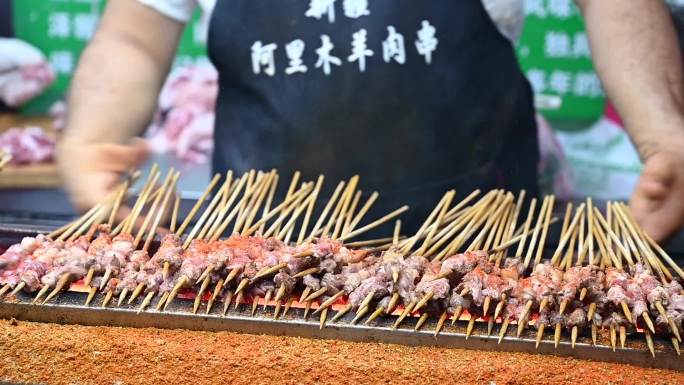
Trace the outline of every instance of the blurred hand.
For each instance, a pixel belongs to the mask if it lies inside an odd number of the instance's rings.
[[[58,145],[57,158],[59,170],[61,174],[65,188],[69,195],[72,202],[77,209],[85,211],[102,201],[120,183],[122,175],[143,163],[147,158],[149,152],[145,141],[135,138],[130,145],[109,144],[105,143],[97,144],[86,144],[65,140]]]
[[[656,152],[645,161],[643,170],[630,201],[630,206],[638,222],[649,235],[659,242],[672,235],[684,225],[684,148],[677,151],[668,151]]]

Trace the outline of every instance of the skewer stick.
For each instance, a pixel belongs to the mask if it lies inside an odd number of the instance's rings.
[[[119,295],[117,306],[120,307],[123,303],[128,293],[128,288],[124,288]]]
[[[440,316],[436,326],[434,336],[437,337],[443,328],[445,322],[448,315],[446,311],[443,311]]]
[[[494,205],[496,208],[490,216],[489,213],[482,216],[481,219],[486,219],[485,224],[478,235],[473,241],[467,249],[467,251],[472,251],[480,248],[480,245],[485,236],[489,231],[492,226],[497,220],[500,216],[503,211],[508,207],[508,205],[512,199],[512,195],[507,194],[501,201]],[[474,227],[479,227],[479,223]],[[455,246],[452,246],[454,249],[455,252]],[[464,231],[467,233],[467,230]]]
[[[498,244],[501,238],[503,230],[507,223],[509,215],[514,208],[513,198],[512,194],[508,196],[511,198],[503,203],[503,208],[502,213],[494,218],[493,224],[481,249],[484,250],[490,250],[494,243]],[[489,258],[494,261],[496,257],[493,255]]]
[[[530,229],[527,229],[520,234],[496,246],[491,248],[490,251],[492,253],[505,251],[513,245],[521,241],[525,240],[527,236],[534,232],[534,228]],[[549,225],[555,224],[559,219],[554,217],[549,221]]]
[[[428,317],[428,315],[427,313],[423,313],[417,322],[416,327],[415,325],[414,331],[416,331],[420,330],[426,321]]]
[[[359,309],[359,310],[356,315],[351,322],[352,325],[356,324],[358,321],[359,320],[369,311],[369,307],[367,306],[364,307]]]
[[[10,162],[13,157],[11,154],[6,154],[8,153],[4,154],[0,160],[0,170],[4,169],[5,166]]]
[[[392,296],[385,312],[387,313],[385,314],[389,314],[394,310],[399,299],[399,293],[395,292]]]
[[[113,295],[113,291],[108,291],[105,296],[101,305],[102,308],[106,308],[111,299]]]
[[[458,305],[456,308],[452,317],[451,324],[452,326],[459,320],[462,313],[463,309],[462,305]]]
[[[136,249],[140,241],[141,241],[157,207],[165,194],[166,191],[169,187],[169,183],[173,180],[175,175],[175,172],[172,168],[168,173],[166,177],[160,190],[162,193],[158,195],[153,202],[148,215],[146,215],[142,225],[137,234],[133,243],[133,248]]]
[[[313,196],[309,202],[303,222],[300,228],[300,231],[297,240],[297,244],[301,244],[304,240],[306,235],[306,231],[316,202],[324,181],[324,175],[319,175],[318,179],[315,186],[312,194]]]
[[[517,335],[518,339],[521,336],[522,332],[527,325],[527,318],[530,312],[533,302],[532,300],[529,300],[525,305],[521,316],[518,321],[517,328]]]
[[[611,323],[610,326],[610,338],[611,346],[614,353],[616,350],[616,332],[614,324]]]
[[[272,181],[271,186],[266,203],[262,212],[262,217],[266,215],[269,212],[275,196],[275,192],[276,192],[279,179],[279,175],[275,174],[273,178],[273,183]],[[265,223],[262,223],[258,231],[261,233],[263,233],[265,229]]]
[[[554,334],[554,348],[556,348],[557,350],[561,337],[561,325],[562,324],[558,323],[555,325]]]
[[[351,238],[353,238],[377,227],[391,220],[400,215],[408,210],[409,206],[403,206],[390,213],[376,220],[365,226],[351,232],[338,239],[341,241],[345,241]]]
[[[364,325],[368,325],[378,317],[385,311],[385,308],[382,306],[378,306],[376,309],[369,317],[364,323]]]
[[[502,295],[502,299],[498,302],[494,312],[494,319],[497,319],[503,309],[504,304],[505,306],[506,300],[506,296],[504,295]]]
[[[182,235],[187,227],[190,223],[198,211],[221,177],[221,174],[216,173],[207,187],[204,192],[197,201],[188,214],[183,222],[178,228],[176,232],[178,236]]]
[[[133,303],[137,297],[141,294],[143,289],[144,289],[145,285],[144,283],[139,283],[134,290],[132,294],[127,303],[129,304],[129,305]]]
[[[400,238],[401,228],[401,224],[402,224],[400,219],[399,219],[395,221],[395,225],[393,235],[392,242],[392,246],[396,248],[398,246]]]
[[[505,318],[503,321],[499,334],[499,338],[497,344],[501,344],[501,343],[505,336],[510,322],[510,320],[509,318]]]
[[[272,172],[265,175],[260,181],[258,180],[255,185],[255,190],[249,203],[245,208],[244,216],[238,219],[235,225],[234,232],[246,231],[250,226],[270,187],[270,184],[275,174],[276,173]]]
[[[571,269],[575,250],[575,245],[577,241],[579,233],[578,225],[573,230],[571,235],[570,242],[567,248],[566,254],[562,261],[560,265],[565,270]],[[583,212],[580,216],[580,221],[582,221],[583,215]],[[585,290],[585,296],[586,294],[586,288],[582,288]]]
[[[72,274],[68,273],[64,273],[60,278],[52,292],[45,299],[42,304],[44,305],[57,295],[66,285],[70,279]]]
[[[655,330],[654,325],[647,311],[645,311],[641,314],[644,321],[648,327],[651,332],[655,334]]]
[[[198,309],[201,304],[202,298],[211,280],[209,276],[207,276],[202,282],[202,284],[194,299],[193,308],[193,314],[196,314]]]
[[[20,281],[14,289],[10,294],[10,296],[14,296],[20,292],[25,286],[26,285],[25,281]],[[9,285],[5,285],[0,291],[0,296],[1,298],[10,287]]]
[[[334,295],[321,304],[318,309],[316,309],[313,313],[314,315],[329,307],[337,301],[342,295],[346,294],[345,291],[340,291]],[[363,305],[360,307],[364,307]]]
[[[594,223],[593,230],[595,233],[595,238],[601,252],[603,256],[607,256],[612,264],[618,268],[622,270],[623,266],[622,262],[616,255],[613,249],[607,248],[607,239],[603,229],[600,224],[595,213],[593,216]]]
[[[322,236],[325,237],[331,236],[330,231],[334,224],[338,221],[340,216],[344,216],[343,207],[348,200],[349,195],[353,193],[352,178],[348,183],[347,181],[347,185],[339,199],[330,217],[325,225],[322,230]]]
[[[257,183],[262,177],[262,172],[255,173],[254,168],[246,174],[246,191],[254,191],[255,189],[254,182],[255,184],[255,174],[257,179]],[[245,195],[241,201],[243,203],[239,206],[239,210],[236,217],[236,222],[233,228],[233,233],[237,231],[237,222],[244,216],[246,205],[246,203],[249,198]]]
[[[462,209],[467,204],[473,199],[479,195],[480,191],[475,190],[465,198],[448,211],[443,221],[449,224],[440,230],[434,238],[429,250],[423,256],[428,257],[432,255],[462,227],[467,225],[472,218],[478,213],[481,208],[489,204],[491,198],[496,196],[495,192],[488,193],[472,206]],[[425,232],[431,231],[437,224],[432,222],[420,235],[416,237],[418,240],[425,236]],[[410,251],[411,247],[406,250]]]
[[[433,297],[434,293],[431,291],[425,294],[414,307],[413,311],[419,311],[422,307],[426,305],[429,300]]]
[[[350,207],[347,213],[342,230],[342,235],[343,235],[350,231],[351,221],[352,221],[362,195],[362,191],[358,190],[355,195]]]
[[[351,311],[352,306],[353,305],[349,304],[335,314],[337,315],[335,315],[332,319],[331,322],[335,322],[345,315],[350,309]]]
[[[160,175],[159,171],[155,169],[155,171],[151,173],[138,198],[130,214],[126,220],[121,233],[127,234],[131,234],[136,222],[137,217],[139,216],[143,208],[147,202],[147,198],[151,193]],[[158,193],[162,190],[159,188]],[[155,197],[156,200],[156,194]]]
[[[432,222],[441,212],[442,207],[451,196],[451,190],[450,192],[445,193],[438,203],[433,209],[429,215],[418,230],[415,235],[410,238],[402,248],[401,252],[405,254],[409,252],[413,247],[416,243],[421,235],[425,232],[428,227]]]
[[[530,227],[533,219],[537,201],[534,197],[531,201],[527,216],[525,222],[523,226],[523,232],[515,254],[516,257],[521,257],[525,247],[528,232],[530,232]]]
[[[86,222],[92,217],[96,215],[102,207],[102,204],[97,204],[82,216],[72,223],[66,226],[66,228],[57,239],[62,241],[65,240],[76,230],[85,222]],[[54,231],[47,236],[52,239],[54,236]],[[55,231],[58,232],[61,228]]]
[[[612,240],[620,251],[625,257],[630,267],[634,264],[629,252],[614,232],[606,220],[597,208],[594,208],[594,216],[598,221],[605,231],[609,238],[605,242],[608,249],[612,251],[609,241]]]
[[[674,348],[678,356],[682,355],[681,354],[680,347],[679,341],[680,342],[677,338],[673,337],[671,337],[671,340]]]
[[[148,292],[141,305],[138,309],[137,314],[140,314],[150,303],[155,293],[151,291],[149,292]]]
[[[581,203],[577,209],[569,226],[567,226],[566,231],[562,232],[562,236],[556,249],[551,259],[551,264],[556,266],[558,262],[563,250],[568,242],[571,238],[574,231],[577,226],[581,221],[585,208],[585,204]],[[566,211],[566,222],[569,217],[568,213]],[[568,205],[568,209],[571,209],[571,205]]]
[[[36,304],[47,292],[51,287],[52,286],[47,285],[43,285],[43,286],[34,299],[33,298],[32,304]]]
[[[89,291],[85,304],[86,307],[89,306],[95,295],[97,291],[97,288],[95,287],[90,287]]]
[[[420,248],[416,251],[416,255],[423,255],[427,250],[427,248],[430,244],[433,237],[434,237],[437,230],[443,222],[448,209],[455,195],[455,190],[451,190],[447,192],[444,198],[436,220],[434,223],[435,224],[429,232],[427,232],[427,235]]]
[[[349,248],[358,248],[370,246],[381,245],[387,244],[389,242],[393,243],[393,237],[387,237],[385,238],[381,238],[369,240],[345,243],[345,246]],[[400,240],[404,238],[399,237]]]
[[[332,234],[332,238],[335,239],[341,234],[343,225],[346,218],[347,212],[351,204],[358,184],[359,176],[355,174],[350,180],[348,187],[348,192],[343,202],[338,219],[336,220],[334,229]]]
[[[286,303],[281,318],[285,318],[287,315],[289,311],[294,300],[294,297],[291,296]]]
[[[406,306],[404,310],[394,324],[393,325],[391,329],[396,330],[398,327],[408,315],[412,312],[415,305],[416,305],[417,301],[414,300]]]
[[[273,294],[273,290],[271,289],[269,289],[266,293],[265,295],[263,307],[263,311],[265,312],[267,308],[267,306],[270,301]]]
[[[180,290],[189,282],[189,278],[187,276],[183,275],[178,280],[169,295],[164,305],[163,310],[165,311],[175,298]]]
[[[304,299],[305,302],[310,302],[314,300],[323,295],[327,291],[327,287],[323,287],[318,290],[317,290]]]
[[[526,268],[529,267],[536,245],[539,233],[542,229],[546,211],[550,201],[551,197],[548,196],[544,198],[538,215],[536,224],[531,238],[529,247],[524,259],[524,265]]]
[[[655,353],[654,346],[651,334],[647,329],[644,333],[648,348],[653,358],[655,358]]]
[[[156,311],[160,311],[165,303],[169,295],[169,292],[164,292],[166,293],[163,293],[160,299],[155,308]]]
[[[594,258],[594,244],[595,240],[594,237],[595,232],[593,228],[594,226],[594,220],[593,218],[594,214],[593,209],[593,203],[591,198],[587,198],[586,202],[587,204],[587,220],[588,232],[586,241],[589,243],[588,249],[589,257],[589,265],[598,265]]]
[[[222,312],[222,316],[223,314],[225,316],[227,312],[233,297],[233,292],[229,290],[226,294],[224,298],[224,304]]]
[[[311,185],[306,186],[301,188],[283,201],[283,202],[272,210],[265,216],[255,223],[250,228],[243,232],[244,237],[252,234],[264,223],[265,223],[282,211],[282,215],[275,221],[264,235],[266,237],[273,233],[284,220],[287,215],[295,208],[294,205],[290,206],[290,204],[297,201],[311,190]]]
[[[465,338],[467,340],[471,334],[474,327],[475,321],[477,317],[472,314],[471,313],[470,318],[466,329],[466,333]]]
[[[187,248],[203,226],[205,222],[209,217],[213,211],[215,207],[219,202],[224,194],[226,193],[226,189],[228,181],[226,181],[219,190],[217,194],[213,197],[208,206],[206,210],[204,211],[186,239],[185,243],[182,245],[183,249],[187,249]]]
[[[427,251],[422,255],[427,258],[431,256],[440,249],[442,250],[431,260],[434,262],[439,262],[449,251],[449,249],[453,242],[458,241],[458,236],[453,240],[450,239],[460,230],[475,220],[479,212],[479,209],[483,206],[478,201],[478,205],[471,207],[465,215],[452,222],[439,232],[435,238],[435,240]],[[451,240],[445,247],[444,244]]]
[[[108,220],[108,225],[109,227],[113,226],[114,221],[118,212],[120,205],[127,193],[130,181],[126,180],[121,188],[118,193],[116,198]]]
[[[286,224],[283,226],[281,231],[274,236],[278,239],[283,239],[285,236],[284,242],[289,244],[289,238],[286,236],[290,234],[295,225],[299,217],[304,211],[308,206],[309,203],[314,200],[315,195],[312,194],[307,197],[303,195],[292,204],[291,209],[293,209],[292,214]]]
[[[626,301],[624,301],[624,300],[620,302],[620,305],[622,309],[624,314],[630,323],[633,323],[633,318],[630,310]]]
[[[365,204],[361,208],[357,214],[353,218],[347,230],[347,232],[353,231],[367,213],[378,198],[379,196],[378,192],[374,191],[369,197]]]
[[[176,228],[178,215],[181,197],[180,194],[176,194],[173,208],[170,226],[170,230],[173,234],[175,232]]]
[[[344,181],[340,181],[337,186],[327,203],[323,211],[316,222],[307,240],[313,238],[321,228],[326,218],[328,213],[331,209],[337,199],[338,196],[344,187],[346,183]]]
[[[296,171],[293,175],[288,188],[285,197],[286,200],[291,197],[294,192],[296,187],[298,184],[301,173],[300,171]],[[281,230],[281,224],[278,224],[275,231],[278,232]]]
[[[327,319],[328,309],[329,308],[325,308],[322,312],[320,318],[319,328],[321,331],[324,327]]]
[[[245,185],[247,178],[241,178],[230,195],[230,197],[226,202],[226,204],[220,214],[220,220],[215,223],[207,236],[212,241],[218,240],[235,216],[238,215],[244,204],[247,197],[251,195],[253,191],[246,187],[245,188],[245,192],[243,196],[234,207],[233,204],[239,195]],[[231,212],[226,216],[225,215],[230,207],[233,207]]]
[[[541,323],[538,328],[536,336],[535,349],[538,349],[543,335],[546,324],[542,323]]]
[[[161,205],[159,209],[143,246],[142,250],[147,251],[157,231],[159,225],[163,216],[171,195],[180,176],[180,173],[176,173],[172,178],[172,179],[164,197]]]
[[[214,290],[212,291],[212,295],[209,300],[207,304],[206,310],[206,314],[210,313],[214,303],[220,294],[222,290],[224,281],[223,278],[220,278],[215,286]]]

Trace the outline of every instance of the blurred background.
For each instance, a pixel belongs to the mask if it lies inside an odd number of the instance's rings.
[[[48,220],[73,215],[73,210],[62,190],[54,161],[54,144],[64,126],[68,107],[64,100],[81,51],[93,35],[105,4],[105,0],[0,0],[0,149],[13,154],[13,161],[0,175],[0,212],[3,218],[19,222],[23,218]],[[526,0],[524,14],[500,9],[491,16],[516,25],[520,17],[525,19],[523,31],[501,31],[515,35],[518,58],[536,94],[542,161],[539,166],[539,181],[545,192],[552,192],[562,199],[580,198],[589,195],[599,199],[625,199],[629,197],[641,167],[638,156],[622,128],[620,119],[607,102],[590,60],[591,56],[582,19],[572,0]],[[159,97],[157,113],[144,134],[155,154],[149,162],[158,162],[165,167],[175,167],[184,172],[181,187],[183,198],[195,198],[206,185],[209,178],[212,146],[213,111],[217,90],[216,73],[205,54],[206,18],[199,10],[185,30],[173,68]],[[670,2],[676,12],[678,2]]]

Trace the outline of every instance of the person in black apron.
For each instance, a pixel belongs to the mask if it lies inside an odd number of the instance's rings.
[[[325,173],[329,186],[357,174],[361,176],[361,189],[381,192],[374,214],[380,215],[407,203],[412,207],[404,222],[408,231],[415,230],[446,190],[456,189],[461,197],[476,189],[505,188],[514,191],[525,189],[532,195],[537,193],[536,176],[538,149],[531,88],[519,68],[511,43],[499,32],[479,0],[414,2],[410,0],[378,0],[370,2],[363,16],[347,17],[338,1],[335,9],[314,9],[314,1],[282,0],[260,1],[217,1],[210,25],[208,46],[210,58],[220,73],[213,164],[216,172],[232,169],[239,173],[254,168],[264,170],[275,168],[283,175],[299,170],[309,179]],[[357,51],[365,63],[351,57]],[[295,45],[299,55],[290,55]],[[331,10],[337,11],[331,23]]]

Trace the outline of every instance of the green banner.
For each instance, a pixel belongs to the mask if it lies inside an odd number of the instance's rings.
[[[535,94],[560,96],[562,102],[559,109],[540,110],[546,117],[557,119],[593,119],[601,114],[605,97],[599,80],[593,68],[587,36],[580,13],[572,0],[525,0],[525,26],[517,49],[519,60],[533,87]]]

